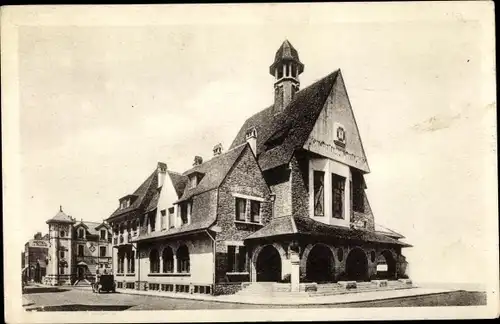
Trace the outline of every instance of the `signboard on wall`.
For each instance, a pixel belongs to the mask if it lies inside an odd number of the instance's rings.
[[[29,242],[29,247],[35,247],[44,248],[48,248],[49,246],[49,242],[44,240],[32,240],[30,241]]]

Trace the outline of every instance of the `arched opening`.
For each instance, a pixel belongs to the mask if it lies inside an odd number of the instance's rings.
[[[377,269],[376,277],[379,279],[396,279],[396,262],[391,252],[387,250],[385,250],[378,256],[377,261],[377,265],[376,269]]]
[[[149,258],[150,264],[150,273],[159,273],[160,268],[159,255],[158,251],[156,249],[152,249],[150,252]]]
[[[312,248],[307,257],[306,274],[307,280],[319,283],[332,282],[334,281],[334,262],[333,255],[330,249],[326,246],[321,244],[317,244]]]
[[[189,273],[190,271],[190,260],[189,251],[186,245],[183,245],[178,248],[176,253],[177,263],[177,272],[180,273]]]
[[[173,256],[173,252],[171,248],[169,247],[165,247],[162,253],[163,265],[163,273],[172,273],[174,269],[174,265],[173,260],[174,262]]]
[[[271,245],[266,245],[260,252],[257,258],[256,264],[257,278],[256,276],[257,281],[273,281],[275,282],[280,280],[282,271],[281,266],[281,258],[279,253],[275,247]]]
[[[359,248],[355,248],[349,252],[346,262],[346,272],[348,280],[363,281],[368,280],[368,262],[367,257],[364,251]]]

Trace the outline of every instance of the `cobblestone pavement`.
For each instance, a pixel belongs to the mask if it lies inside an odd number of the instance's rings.
[[[77,311],[88,310],[95,311],[102,310],[106,311],[131,310],[183,310],[206,309],[248,309],[271,308],[321,308],[344,307],[362,307],[435,306],[482,305],[486,303],[486,297],[484,293],[459,291],[455,292],[423,296],[418,296],[378,301],[372,301],[338,305],[309,305],[291,306],[269,305],[255,305],[193,300],[141,295],[133,295],[117,293],[108,293],[96,294],[89,290],[70,288],[60,288],[42,292],[34,290],[24,296],[35,304],[27,308],[42,311]]]

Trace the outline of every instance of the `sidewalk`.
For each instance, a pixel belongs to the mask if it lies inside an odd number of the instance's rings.
[[[312,304],[317,305],[350,303],[390,299],[415,296],[428,295],[450,292],[455,290],[449,289],[427,288],[410,288],[407,289],[383,291],[363,292],[349,294],[311,297],[307,296],[301,297],[274,297],[252,296],[228,295],[215,296],[207,295],[146,291],[140,291],[128,289],[117,289],[117,293],[136,295],[144,295],[164,297],[180,299],[185,299],[211,301],[244,304],[252,304],[261,305],[265,304],[280,305],[299,305]]]

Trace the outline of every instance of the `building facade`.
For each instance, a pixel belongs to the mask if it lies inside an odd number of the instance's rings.
[[[23,261],[23,265],[25,280],[28,281],[38,282],[41,283],[46,274],[46,270],[48,258],[48,249],[49,245],[48,234],[44,236],[39,232],[34,235],[33,239],[31,239],[25,243],[25,248],[22,257]]]
[[[52,285],[67,285],[83,283],[88,284],[94,281],[96,274],[103,273],[112,273],[112,267],[111,230],[110,226],[106,223],[91,222],[82,220],[78,221],[74,218],[64,213],[60,207],[59,212],[52,218],[47,221],[49,228],[48,240],[49,244],[48,251],[48,260],[47,273],[43,282]]]
[[[305,70],[297,52],[287,40],[278,50],[269,71],[274,78],[274,103],[246,120],[227,151],[219,144],[213,148],[214,157],[205,162],[200,156],[195,157],[193,167],[182,173],[171,171],[161,162],[136,191],[119,199],[119,207],[107,220],[113,232],[114,269],[118,288],[216,294],[234,292],[245,282],[288,282],[297,291],[300,283],[323,283],[343,281],[367,281],[375,279],[394,279],[405,277],[406,262],[401,249],[411,246],[399,240],[404,236],[376,224],[365,190],[366,186],[364,178],[370,171],[354,115],[340,69],[300,91],[299,75]]]

